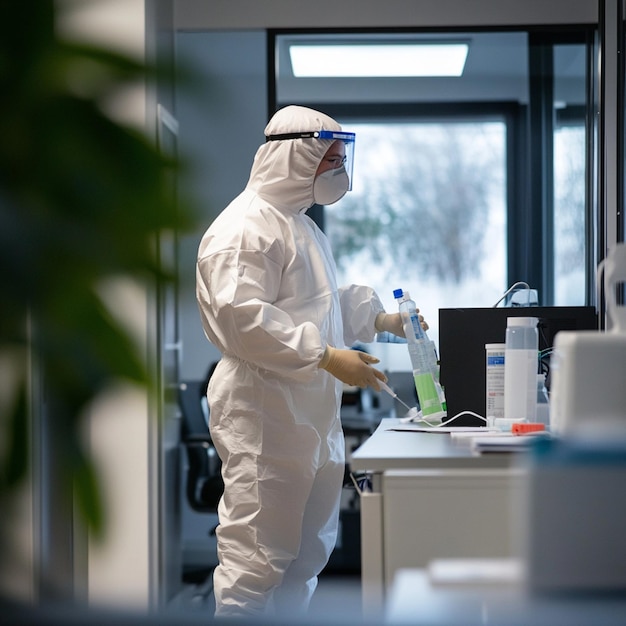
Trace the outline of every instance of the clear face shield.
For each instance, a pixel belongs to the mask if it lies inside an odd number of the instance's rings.
[[[340,131],[330,131],[323,130],[319,131],[316,131],[311,135],[316,138],[342,141],[345,147],[345,155],[340,163],[338,163],[338,167],[343,166],[348,176],[349,182],[348,190],[352,189],[353,170],[354,158],[355,133]]]
[[[321,131],[311,131],[288,133],[270,135],[266,137],[267,141],[283,140],[290,139],[304,139],[308,138],[315,139],[325,139],[334,141],[338,140],[342,141],[345,147],[345,155],[342,161],[337,163],[337,168],[343,167],[348,177],[349,181],[348,191],[352,189],[352,182],[354,158],[355,133],[340,131],[319,130]]]

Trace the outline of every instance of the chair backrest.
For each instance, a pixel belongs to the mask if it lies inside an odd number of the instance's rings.
[[[206,383],[202,381],[182,381],[179,386],[178,394],[180,407],[182,415],[181,434],[183,443],[187,452],[188,466],[186,481],[186,491],[188,502],[193,509],[202,512],[215,512],[223,491],[223,483],[220,472],[221,463],[213,445],[211,439],[201,402]]]
[[[201,403],[202,391],[204,385],[203,381],[184,381],[180,383],[178,392],[180,408],[182,413],[182,435],[184,439],[191,435],[206,434],[208,429]]]

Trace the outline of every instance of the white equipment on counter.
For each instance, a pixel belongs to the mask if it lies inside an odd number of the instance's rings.
[[[603,270],[608,326],[608,331],[562,331],[556,335],[551,363],[551,429],[559,435],[568,436],[601,438],[626,437],[626,306],[617,304],[616,293],[617,286],[626,282],[626,244],[622,243],[613,248],[598,268],[598,285]]]

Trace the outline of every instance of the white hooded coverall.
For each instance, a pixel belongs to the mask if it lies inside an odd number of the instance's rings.
[[[223,353],[208,390],[211,435],[222,462],[224,494],[219,506],[218,547],[219,564],[214,573],[216,615],[261,614],[273,608],[281,614],[305,611],[336,541],[345,452],[339,413],[342,382],[318,367],[327,345],[342,348],[357,341],[373,341],[376,315],[384,309],[373,289],[356,285],[337,289],[334,262],[327,238],[304,212],[313,205],[314,173],[333,140],[303,138],[269,141],[258,149],[245,190],[216,218],[201,240],[197,265],[197,295],[205,335]],[[303,107],[289,106],[277,112],[266,127],[265,135],[317,130],[342,130],[329,116]]]

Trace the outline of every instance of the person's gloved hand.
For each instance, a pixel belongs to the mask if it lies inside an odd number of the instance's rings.
[[[375,329],[379,332],[388,332],[401,337],[405,337],[402,320],[400,313],[389,314],[384,312],[382,312],[377,315],[375,322]]]
[[[383,372],[369,366],[369,364],[378,363],[380,359],[358,350],[340,349],[328,346],[319,364],[320,369],[324,369],[347,385],[363,388],[370,386],[377,391],[381,390],[378,380],[386,382],[386,377]]]
[[[379,332],[386,331],[400,337],[406,337],[403,327],[402,318],[400,313],[396,313],[390,314],[382,312],[377,315],[375,322],[375,329]],[[429,326],[422,315],[418,315],[420,323],[424,331],[428,330]]]
[[[423,330],[426,331],[429,329],[429,325],[425,320],[423,316],[424,315],[419,315],[419,309],[417,309],[419,321],[420,321],[420,324]]]

